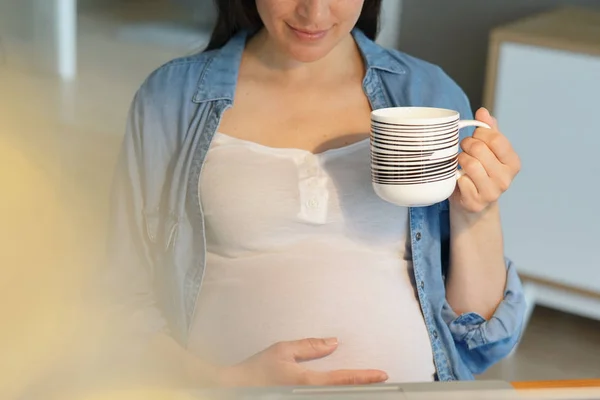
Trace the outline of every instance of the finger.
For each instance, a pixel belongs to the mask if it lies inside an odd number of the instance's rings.
[[[485,142],[473,137],[467,137],[461,141],[460,145],[464,152],[478,160],[483,167],[487,175],[492,178],[499,177],[506,174],[507,170],[505,165],[501,163]]]
[[[495,187],[492,193],[488,193],[488,195],[494,195],[502,193],[508,190],[517,171],[513,171],[510,166],[503,164],[495,155],[489,147],[489,146],[479,139],[471,138],[465,138],[461,144],[461,146],[466,154],[470,155],[479,161],[483,167],[486,173],[491,179]],[[476,182],[480,194],[482,193],[478,183]],[[464,163],[469,161],[463,160]]]
[[[476,213],[481,211],[485,208],[485,204],[481,200],[474,183],[466,174],[458,180],[457,185],[457,193],[460,203],[464,208],[472,212]]]
[[[463,152],[459,156],[459,162],[461,165],[464,173],[463,177],[458,180],[457,185],[459,189],[459,198],[462,205],[467,209],[473,212],[477,212],[481,211],[490,203],[498,199],[501,193],[499,189],[487,175],[478,160]]]
[[[337,370],[333,371],[325,372],[306,371],[305,376],[305,384],[319,386],[344,385],[358,385],[380,383],[384,382],[388,380],[388,376],[384,371],[378,370]]]
[[[338,340],[335,338],[308,338],[297,341],[283,342],[276,345],[281,352],[286,356],[290,356],[297,362],[307,361],[321,358],[331,354],[335,351],[338,345]]]
[[[474,183],[475,193],[472,193],[472,189],[468,187],[468,192],[466,193],[461,189],[461,194],[465,195],[468,194],[473,194],[478,199],[486,199],[495,193],[495,187],[494,183],[485,170],[482,164],[479,160],[463,151],[458,157],[458,162],[466,176]]]
[[[486,108],[482,107],[476,111],[475,115],[475,119],[479,121],[483,122],[490,126],[493,130],[498,130],[498,124],[496,118],[494,118]]]
[[[459,191],[461,201],[463,205],[467,206],[471,203],[479,200],[479,195],[476,186],[468,175],[464,174],[463,176],[459,178],[457,182],[457,186]]]
[[[512,145],[506,136],[505,136],[500,132],[496,130],[476,129],[472,137],[481,141],[484,142],[494,155],[501,163],[510,167],[518,171],[520,168],[520,160]]]

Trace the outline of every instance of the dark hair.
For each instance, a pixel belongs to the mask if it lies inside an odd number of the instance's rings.
[[[235,34],[241,30],[246,30],[252,34],[258,31],[264,26],[257,10],[255,0],[215,0],[218,15],[217,20],[208,45],[205,51],[217,49],[225,45]],[[361,14],[357,22],[356,27],[362,31],[370,40],[375,40],[378,33],[379,25],[379,20],[382,0],[365,0]]]

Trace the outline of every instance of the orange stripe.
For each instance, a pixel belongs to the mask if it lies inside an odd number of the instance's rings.
[[[519,390],[534,389],[544,389],[567,388],[586,388],[595,387],[600,388],[600,379],[589,379],[585,380],[561,380],[539,381],[520,381],[511,383],[514,388]]]

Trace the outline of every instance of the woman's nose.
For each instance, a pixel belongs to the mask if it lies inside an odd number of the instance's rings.
[[[331,0],[300,0],[298,5],[297,10],[298,15],[302,18],[308,23],[315,24],[319,24],[320,21],[327,17]]]

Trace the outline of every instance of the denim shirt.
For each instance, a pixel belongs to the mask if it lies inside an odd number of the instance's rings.
[[[248,34],[243,32],[236,35],[222,48],[171,61],[154,71],[137,91],[131,107],[124,141],[113,186],[109,238],[109,272],[106,276],[112,288],[112,299],[133,309],[135,315],[128,319],[141,334],[167,333],[186,346],[205,269],[206,245],[204,219],[198,188],[199,179],[208,150],[224,111],[233,105],[240,62]],[[520,337],[525,305],[521,284],[513,263],[506,258],[507,280],[503,300],[488,321],[476,313],[456,314],[446,300],[445,277],[449,262],[449,204],[445,201],[435,205],[410,209],[410,229],[415,282],[421,308],[432,346],[437,380],[468,380],[508,354]],[[472,115],[466,95],[440,68],[397,51],[382,48],[356,29],[352,33],[367,67],[362,87],[373,109],[395,106],[429,106],[458,110],[462,119],[471,119]],[[461,138],[472,132],[464,130]]]

